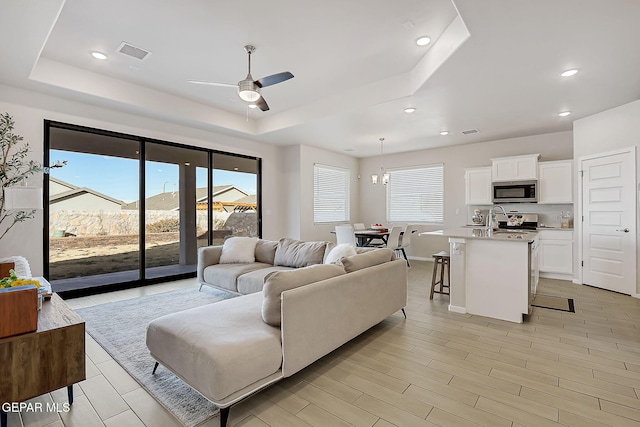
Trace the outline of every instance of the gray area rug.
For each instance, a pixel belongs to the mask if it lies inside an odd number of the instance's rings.
[[[86,331],[144,388],[152,395],[168,410],[187,427],[195,426],[209,419],[218,412],[218,408],[168,370],[159,367],[155,375],[151,374],[155,361],[150,355],[145,343],[147,326],[151,320],[168,314],[234,297],[235,295],[204,286],[200,293],[197,287],[167,292],[144,297],[104,304],[76,310],[86,322]]]

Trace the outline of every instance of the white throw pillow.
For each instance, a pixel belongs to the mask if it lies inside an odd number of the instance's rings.
[[[224,241],[219,263],[221,264],[230,263],[251,263],[255,262],[255,250],[258,239],[257,237],[230,237]]]
[[[350,244],[346,243],[341,243],[343,244],[336,245],[329,253],[326,258],[324,262],[326,264],[332,264],[339,263],[341,258],[356,255],[356,251],[354,247]]]

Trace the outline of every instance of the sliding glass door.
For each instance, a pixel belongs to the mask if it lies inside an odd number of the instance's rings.
[[[71,292],[88,289],[136,286],[168,279],[195,276],[198,248],[212,244],[221,244],[228,236],[260,236],[260,159],[99,130],[45,121],[45,165],[67,160],[66,167],[52,169],[45,186],[45,197],[49,202],[44,209],[50,223],[45,235],[45,275],[51,280],[55,292]]]
[[[213,153],[213,188],[212,195],[214,224],[213,225],[213,244],[221,245],[227,236],[261,236],[261,231],[259,225],[258,209],[260,166],[259,160],[254,158],[242,157],[221,153]]]
[[[140,279],[139,224],[138,212],[124,210],[123,205],[128,201],[137,199],[139,183],[139,143],[134,139],[83,132],[53,126],[49,131],[49,165],[65,159],[67,166],[52,169],[49,176],[48,197],[49,226],[47,235],[49,240],[49,277],[56,285],[56,291],[73,290],[82,287],[136,281]]]
[[[197,210],[198,202],[206,201],[209,192],[208,181],[208,172],[209,155],[207,151],[167,145],[150,142],[145,142],[145,201],[144,205],[146,278],[153,278],[182,273],[194,273],[196,269],[198,242],[207,245],[208,228],[207,210]]]

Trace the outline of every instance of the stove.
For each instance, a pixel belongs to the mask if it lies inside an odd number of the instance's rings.
[[[509,213],[508,217],[503,214],[497,214],[496,219],[498,222],[498,228],[503,229],[512,229],[535,230],[538,226],[538,215],[534,214]]]

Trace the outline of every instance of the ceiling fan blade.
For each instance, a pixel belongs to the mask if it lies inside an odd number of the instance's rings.
[[[270,109],[264,98],[262,96],[254,103],[263,111],[267,111]]]
[[[236,88],[239,86],[236,84],[223,83],[215,82],[203,81],[191,80],[187,80],[188,83],[203,85],[217,86],[226,87],[231,87]]]
[[[290,79],[294,77],[292,73],[287,71],[283,72],[264,77],[253,82],[260,88],[269,86],[283,82]]]

